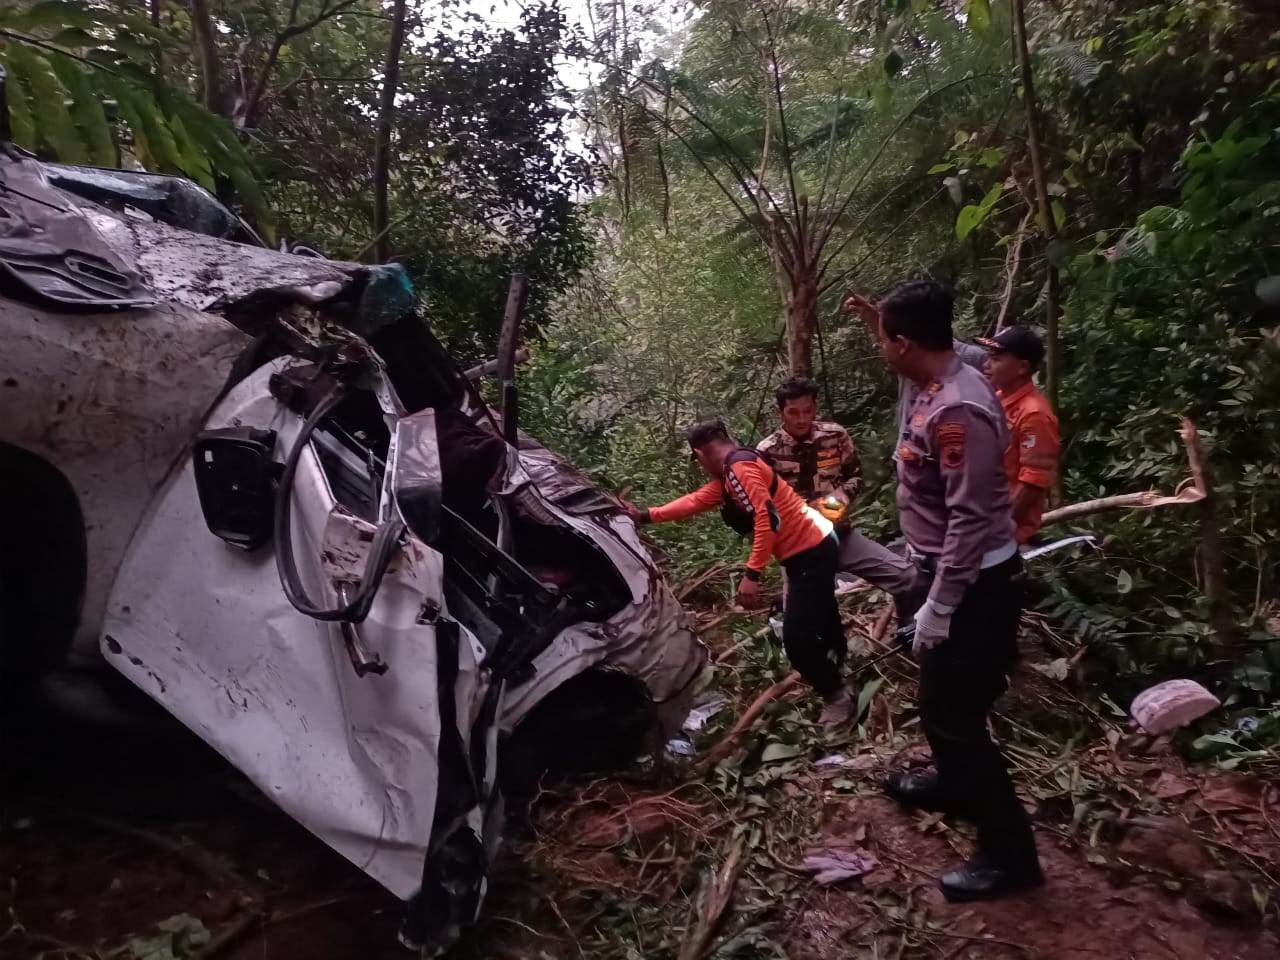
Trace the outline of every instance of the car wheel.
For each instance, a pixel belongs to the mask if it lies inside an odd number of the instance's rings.
[[[565,682],[538,703],[500,747],[498,777],[509,811],[515,813],[526,810],[541,783],[615,771],[627,765],[645,749],[656,722],[656,711],[641,680],[616,671],[592,669]]]

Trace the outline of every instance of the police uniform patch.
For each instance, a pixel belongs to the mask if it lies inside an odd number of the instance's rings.
[[[942,383],[935,381],[929,386],[928,390],[929,394],[936,394],[941,391],[942,387]]]
[[[965,434],[965,427],[963,423],[954,422],[940,423],[937,428],[937,435],[940,451],[939,459],[942,465],[949,468],[958,468],[964,463]]]
[[[922,426],[925,422],[925,417],[923,413],[917,413],[913,419],[913,424],[916,426]]]
[[[909,462],[915,459],[915,453],[910,447],[904,444],[899,448],[899,458],[904,462]]]

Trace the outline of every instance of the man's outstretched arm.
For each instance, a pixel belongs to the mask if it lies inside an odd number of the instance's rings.
[[[722,493],[722,482],[714,479],[697,490],[661,506],[645,509],[637,509],[633,516],[639,523],[652,523],[656,524],[681,520],[709,511],[720,504]]]

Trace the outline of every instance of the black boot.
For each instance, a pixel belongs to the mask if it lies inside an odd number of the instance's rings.
[[[919,774],[897,771],[887,775],[884,787],[886,793],[899,802],[910,807],[939,812],[951,812],[954,806],[943,792],[936,774],[932,773]]]
[[[1037,859],[1033,856],[1015,865],[1001,863],[979,851],[966,863],[942,876],[939,881],[939,887],[948,901],[955,903],[992,900],[1025,892],[1040,887],[1045,881]]]

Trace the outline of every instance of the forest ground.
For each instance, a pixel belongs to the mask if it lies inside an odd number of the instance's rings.
[[[972,849],[967,827],[898,808],[877,789],[886,769],[928,761],[913,709],[914,666],[894,656],[862,690],[868,707],[861,724],[838,735],[824,735],[811,723],[817,707],[794,687],[767,708],[727,761],[703,774],[675,756],[611,779],[562,787],[539,797],[527,828],[515,830],[493,874],[483,916],[456,949],[462,958],[791,957],[978,958],[1268,958],[1280,956],[1280,785],[1263,775],[1187,766],[1166,739],[1147,738],[1128,728],[1110,705],[1054,676],[1046,624],[1026,621],[1027,656],[995,720],[1035,826],[1048,884],[1033,894],[989,905],[949,906],[936,889],[936,877]],[[217,759],[195,750],[182,758],[141,754],[137,747],[47,729],[37,768],[7,785],[0,836],[1,960],[340,960],[381,956],[399,924],[399,902],[277,810]],[[718,667],[703,697],[725,698],[724,708],[690,739],[704,756],[748,703],[786,670],[760,624],[701,602],[691,596]],[[851,599],[847,619],[854,648],[871,651],[886,625],[879,599],[865,593]],[[811,854],[844,855],[861,875],[823,886],[803,861]]]

